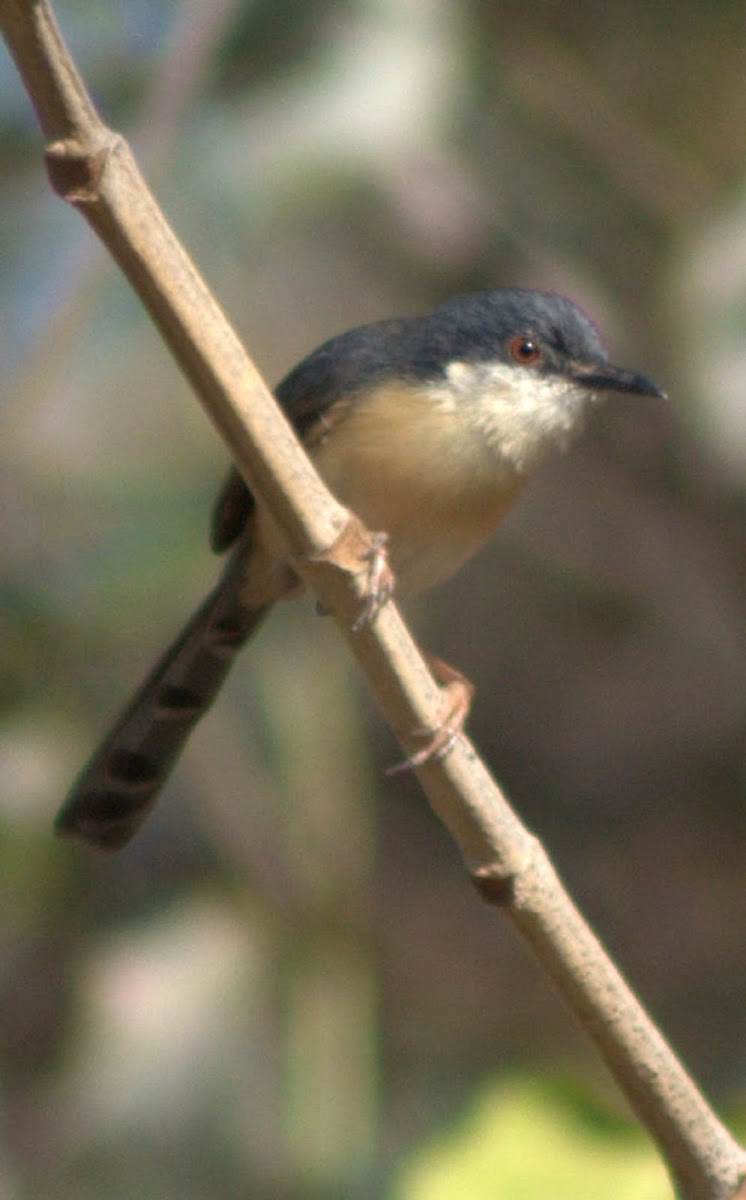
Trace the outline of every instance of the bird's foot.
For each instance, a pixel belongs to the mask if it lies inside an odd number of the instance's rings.
[[[305,559],[306,568],[320,566],[334,566],[346,573],[364,577],[365,585],[360,609],[351,627],[355,633],[372,623],[379,612],[391,598],[395,589],[395,576],[388,563],[387,554],[388,535],[382,532],[372,533],[366,530],[355,516],[350,513],[350,518],[341,535],[326,553]],[[319,615],[326,615],[330,610],[321,600],[316,603],[316,610]]]
[[[474,686],[462,673],[436,656],[428,655],[428,662],[433,673],[441,684],[448,705],[444,719],[436,726],[411,730],[411,737],[426,739],[426,744],[401,762],[389,767],[385,773],[390,776],[418,767],[429,761],[439,761],[450,753],[460,737],[469,714],[474,694]]]
[[[362,556],[365,562],[366,582],[366,595],[360,612],[353,624],[352,628],[355,633],[373,621],[381,609],[393,596],[395,588],[395,576],[389,565],[386,550],[389,536],[383,532],[370,534],[371,542],[369,547]]]

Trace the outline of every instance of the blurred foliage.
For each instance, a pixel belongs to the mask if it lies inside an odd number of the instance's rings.
[[[549,1194],[556,1200],[666,1200],[672,1193],[662,1163],[638,1129],[621,1120],[573,1086],[512,1075],[497,1084],[486,1084],[474,1097],[469,1108],[447,1133],[415,1154],[392,1189],[392,1200],[447,1200],[456,1194],[464,1200],[543,1200]]]
[[[695,1075],[721,1100],[744,1098],[746,989],[743,873],[746,784],[746,176],[746,23],[742,2],[448,3],[443,0],[120,0],[58,0],[57,16],[106,120],[130,139],[168,215],[271,380],[315,344],[351,323],[424,310],[455,290],[512,282],[567,291],[599,320],[617,361],[647,372],[668,388],[670,403],[613,402],[567,459],[547,467],[480,560],[413,610],[422,639],[477,682],[472,734]],[[103,861],[51,838],[51,817],[97,735],[214,576],[205,546],[208,508],[225,456],[139,306],[81,219],[50,195],[31,107],[6,56],[0,55],[1,494],[3,570],[0,579],[0,1038],[2,1195],[314,1198],[381,1194],[393,1169],[435,1126],[447,1130],[497,1063],[530,1074],[569,1064],[610,1105],[617,1100],[601,1068],[512,934],[478,903],[412,779],[386,780],[382,768],[396,756],[332,630],[306,601],[275,614],[193,741],[150,824],[121,857]],[[553,1185],[598,1149],[594,1131],[534,1085],[517,1083],[472,1102],[473,1119],[446,1135],[438,1176],[485,1153],[496,1105],[502,1171],[532,1135],[559,1149]]]

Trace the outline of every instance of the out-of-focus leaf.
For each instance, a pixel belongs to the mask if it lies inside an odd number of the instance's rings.
[[[540,1079],[518,1076],[487,1085],[476,1097],[455,1126],[435,1140],[420,1148],[403,1168],[391,1192],[391,1200],[494,1200],[597,1200],[670,1200],[671,1189],[664,1169],[652,1147],[632,1125],[611,1119],[608,1112],[587,1102],[580,1103],[570,1090]]]

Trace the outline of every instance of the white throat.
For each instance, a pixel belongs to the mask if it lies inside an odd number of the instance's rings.
[[[435,403],[447,409],[458,409],[460,420],[478,434],[491,453],[521,475],[530,470],[550,451],[565,448],[582,429],[588,407],[595,397],[588,389],[555,376],[544,375],[529,368],[513,367],[500,363],[472,363],[453,362],[447,370],[445,383],[434,394]]]

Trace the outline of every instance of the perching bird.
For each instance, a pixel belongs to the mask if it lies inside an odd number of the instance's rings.
[[[561,295],[521,289],[499,289],[454,297],[425,317],[383,321],[354,329],[325,343],[294,368],[276,388],[276,396],[330,490],[371,529],[385,531],[398,595],[409,596],[451,576],[490,536],[524,483],[548,453],[564,448],[582,427],[585,415],[598,397],[610,391],[662,397],[663,393],[650,379],[610,364],[595,326],[579,308]],[[149,675],[76,782],[59,815],[56,828],[106,849],[118,849],[132,837],[153,805],[193,726],[210,706],[237,652],[276,601],[299,585],[283,557],[266,516],[234,468],[220,494],[213,521],[212,542],[216,552],[235,546],[217,585]]]

